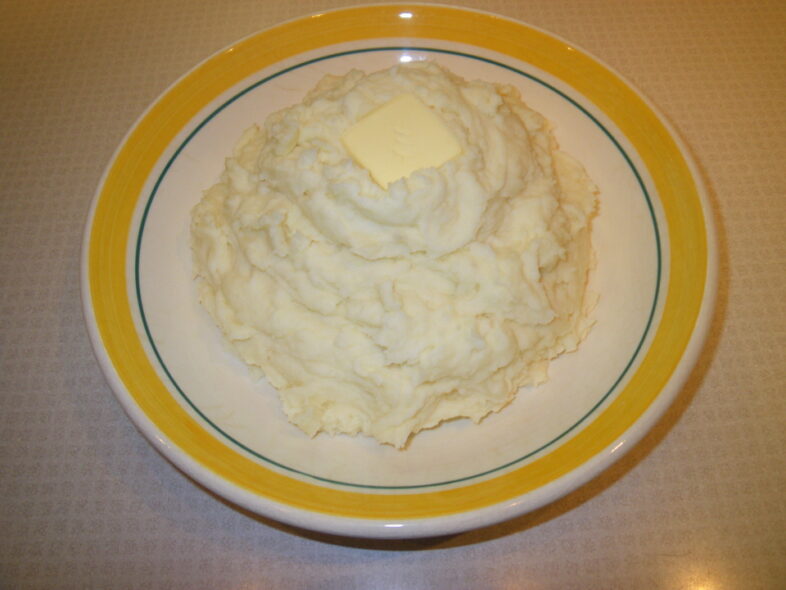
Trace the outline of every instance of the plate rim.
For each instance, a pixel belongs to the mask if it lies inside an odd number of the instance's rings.
[[[717,254],[714,225],[709,201],[703,181],[684,143],[669,122],[639,90],[615,70],[593,55],[556,35],[524,22],[480,10],[442,5],[408,4],[369,5],[340,9],[295,18],[251,34],[204,59],[175,81],[154,100],[131,127],[114,152],[102,176],[90,207],[82,245],[82,291],[83,309],[93,349],[114,393],[134,423],[158,450],[185,472],[223,496],[246,508],[295,525],[331,533],[387,537],[409,537],[454,532],[503,520],[543,505],[580,486],[608,466],[643,436],[671,403],[690,373],[703,347],[713,314],[717,280]],[[351,13],[365,9],[393,9],[401,11],[424,8],[438,12],[455,11],[466,14],[482,14],[534,31],[572,47],[611,73],[650,109],[675,143],[692,179],[703,219],[706,254],[705,280],[701,304],[683,354],[663,387],[645,411],[607,447],[564,475],[507,502],[444,515],[401,519],[357,518],[292,507],[237,487],[197,461],[169,439],[137,404],[118,373],[104,344],[93,305],[90,280],[90,242],[97,208],[108,177],[120,153],[139,126],[162,99],[206,63],[240,44],[285,26],[302,22],[310,18]]]

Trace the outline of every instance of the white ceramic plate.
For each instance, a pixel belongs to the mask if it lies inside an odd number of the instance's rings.
[[[131,130],[111,162],[94,201],[85,236],[82,286],[86,314],[97,355],[117,396],[141,431],[170,459],[204,485],[244,507],[287,523],[332,533],[381,537],[406,537],[442,534],[497,522],[543,505],[586,482],[639,439],[677,394],[697,355],[709,321],[714,288],[715,258],[706,198],[688,156],[666,123],[642,97],[609,68],[568,43],[536,29],[489,14],[439,6],[405,5],[355,8],[294,20],[236,43],[187,73],[154,103]],[[286,421],[272,387],[255,379],[225,347],[219,332],[196,300],[189,246],[190,210],[217,178],[242,131],[280,108],[296,103],[325,74],[342,74],[355,67],[370,72],[409,60],[435,60],[462,76],[518,86],[526,103],[552,121],[560,147],[580,160],[600,188],[600,212],[594,223],[593,240],[598,262],[590,287],[600,294],[595,327],[578,351],[552,362],[548,384],[522,390],[510,406],[480,423],[455,421],[415,436],[403,452],[365,438],[307,436]]]

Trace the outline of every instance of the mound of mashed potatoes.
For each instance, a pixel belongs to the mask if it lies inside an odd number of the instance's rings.
[[[312,437],[320,432],[368,435],[401,449],[415,432],[463,416],[476,422],[509,403],[520,387],[546,381],[548,360],[576,348],[591,326],[586,285],[591,261],[590,224],[596,205],[596,188],[579,163],[558,149],[547,121],[524,104],[515,88],[478,81],[467,82],[433,62],[414,62],[367,75],[359,71],[324,78],[300,103],[275,113],[243,134],[221,177],[192,211],[192,247],[199,297],[237,355],[275,386],[288,419]],[[459,154],[439,166],[420,169],[383,187],[348,152],[341,139],[347,129],[368,114],[402,94],[412,94],[439,116],[461,147]]]

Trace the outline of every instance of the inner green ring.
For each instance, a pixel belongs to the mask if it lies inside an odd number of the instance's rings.
[[[366,48],[335,53],[308,60],[281,70],[256,82],[237,93],[213,111],[189,133],[167,162],[155,183],[143,211],[136,243],[134,271],[136,296],[140,315],[147,339],[161,368],[184,401],[213,429],[232,444],[264,462],[290,472],[321,482],[354,488],[384,490],[409,490],[445,486],[480,478],[503,470],[522,462],[552,446],[572,432],[600,407],[616,389],[630,370],[643,347],[653,323],[661,289],[662,265],[661,238],[651,198],[641,177],[633,162],[621,145],[597,118],[569,96],[545,81],[511,66],[486,58],[457,51],[422,47],[394,47]],[[415,51],[447,54],[484,62],[510,71],[527,78],[545,87],[570,103],[591,120],[606,136],[620,153],[636,178],[647,205],[653,227],[657,255],[656,278],[652,304],[643,333],[628,362],[603,396],[577,421],[553,439],[525,455],[494,468],[464,477],[432,483],[394,486],[374,485],[340,481],[315,475],[283,464],[261,454],[236,439],[219,427],[200,410],[180,387],[161,356],[153,338],[146,317],[142,300],[140,270],[141,248],[145,226],[152,203],[166,175],[174,162],[186,146],[202,128],[228,106],[249,92],[278,77],[292,71],[318,62],[354,54],[384,51]]]

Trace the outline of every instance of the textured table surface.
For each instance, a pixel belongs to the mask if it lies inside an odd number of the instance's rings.
[[[139,435],[115,400],[94,359],[82,320],[79,289],[79,250],[85,215],[102,171],[129,126],[158,94],[190,67],[232,41],[279,21],[340,5],[331,1],[83,0],[0,0],[0,331],[0,588],[381,588],[663,588],[667,589],[786,588],[786,123],[786,5],[782,2],[670,2],[503,0],[453,1],[524,20],[571,40],[615,67],[656,103],[685,138],[707,182],[719,229],[721,264],[718,307],[709,342],[690,381],[656,428],[622,461],[571,495],[534,513],[494,527],[445,538],[402,542],[351,540],[303,532],[240,511],[195,485],[172,467]]]

